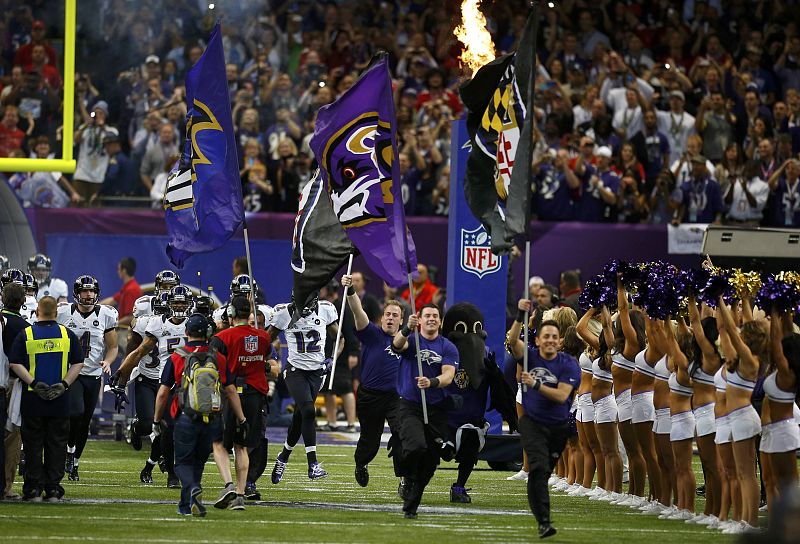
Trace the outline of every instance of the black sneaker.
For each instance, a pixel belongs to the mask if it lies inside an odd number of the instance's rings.
[[[139,451],[142,449],[142,440],[141,436],[137,433],[137,420],[132,420],[128,427],[129,439],[130,444],[134,450]]]
[[[462,486],[457,486],[454,482],[450,489],[450,503],[458,503],[467,504],[471,503],[471,497],[467,494],[468,489],[467,489]]]
[[[398,487],[397,493],[399,498],[405,501],[409,498],[412,490],[413,482],[408,478],[401,478]]]
[[[167,483],[167,487],[171,489],[179,489],[181,488],[181,484],[179,478],[173,473],[169,473],[168,476]]]
[[[140,481],[145,484],[152,484],[153,482],[152,472],[153,466],[152,464],[146,462],[145,467],[141,470],[140,475]]]
[[[369,473],[367,465],[356,465],[355,470],[355,478],[358,484],[362,487],[367,487],[369,480]]]
[[[539,524],[539,528],[538,530],[540,539],[546,538],[555,535],[557,531],[550,523]]]
[[[74,466],[74,453],[67,453],[65,461],[65,474],[70,474]],[[24,474],[21,467],[20,475]],[[20,465],[22,468],[22,461]]]
[[[68,473],[68,480],[73,481],[79,481],[80,477],[79,479],[78,467],[77,465],[73,465],[71,470]]]
[[[33,490],[23,495],[22,500],[28,502],[42,502],[41,491],[37,489],[33,489]]]
[[[256,501],[261,500],[261,494],[257,489],[255,483],[247,482],[245,489],[244,496],[246,500],[251,500]]]
[[[206,513],[206,509],[202,502],[202,488],[196,488],[191,491],[191,495],[190,502],[191,512],[193,516],[201,517],[205,517]]]
[[[416,512],[412,512],[408,511],[410,512],[404,512],[404,518],[407,519],[417,519],[418,516]]]
[[[168,472],[168,468],[164,457],[160,457],[157,463],[160,471],[162,472],[160,473],[164,473]]]

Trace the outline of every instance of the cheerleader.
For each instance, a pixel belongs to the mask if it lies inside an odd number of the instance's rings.
[[[661,515],[662,519],[689,520],[695,517],[696,480],[692,466],[693,449],[692,444],[695,431],[695,420],[692,408],[693,389],[689,377],[689,358],[692,358],[692,336],[683,319],[679,318],[677,324],[677,334],[669,322],[659,334],[665,333],[666,350],[668,357],[668,366],[671,372],[668,379],[670,412],[671,416],[670,439],[673,453],[677,486],[677,509]]]
[[[716,432],[716,415],[715,411],[716,399],[715,375],[722,365],[714,343],[719,336],[715,320],[712,315],[702,320],[694,296],[688,299],[688,310],[691,328],[694,336],[694,357],[689,372],[693,387],[692,408],[696,424],[696,440],[703,470],[706,487],[704,513],[686,522],[708,525],[717,525],[721,504],[721,481],[715,442]]]
[[[576,397],[578,399],[577,426],[580,447],[583,452],[583,473],[580,488],[569,493],[574,496],[585,496],[591,493],[592,484],[596,470],[598,478],[598,489],[605,489],[605,464],[595,430],[594,421],[595,417],[594,406],[592,402],[592,348],[581,339],[578,333],[578,340],[585,345],[585,349],[581,352],[578,358],[581,374],[581,380]],[[596,320],[590,320],[591,316],[587,313],[586,323],[579,323],[579,326],[585,326],[591,329],[592,325],[596,325],[596,333],[599,334],[601,328]],[[591,331],[587,331],[587,336],[595,333]],[[573,330],[578,331],[577,327]]]
[[[789,364],[788,355],[796,365],[800,340],[789,332],[789,336],[784,339],[785,325],[791,325],[789,317],[782,316],[774,309],[771,314],[770,330],[771,358],[767,375],[764,384],[765,399],[761,411],[762,436],[760,445],[762,469],[766,487],[770,522],[774,520],[775,506],[782,492],[795,486],[798,480],[796,451],[800,445],[800,431],[794,417],[797,380],[794,368]]]
[[[657,499],[660,504],[645,513],[660,515],[672,505],[672,497],[677,497],[675,467],[673,453],[670,438],[671,425],[669,396],[670,390],[668,382],[670,376],[667,361],[664,329],[665,325],[663,321],[652,320],[648,338],[648,351],[652,347],[657,353],[662,354],[654,366],[655,376],[653,402],[655,410],[655,420],[653,426],[653,430],[660,475],[660,494]]]
[[[629,476],[628,497],[616,504],[627,506],[640,506],[645,502],[644,493],[646,474],[646,466],[633,425],[632,383],[635,366],[635,355],[643,348],[645,340],[645,331],[643,315],[640,311],[629,311],[626,294],[619,278],[617,284],[617,292],[619,315],[614,327],[612,365],[613,386],[618,408],[618,420],[619,432],[628,458]]]
[[[756,385],[761,365],[769,359],[769,334],[766,323],[762,321],[751,321],[744,323],[740,332],[737,327],[731,310],[720,295],[718,310],[722,318],[720,333],[721,344],[725,353],[735,353],[734,357],[726,360],[726,398],[732,442],[733,455],[741,492],[742,508],[741,512],[742,524],[738,527],[730,527],[723,532],[735,533],[749,530],[757,525],[760,496],[759,482],[756,473],[756,439],[761,431],[761,421],[758,413],[751,403],[752,392]]]

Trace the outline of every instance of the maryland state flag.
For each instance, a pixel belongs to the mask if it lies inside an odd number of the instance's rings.
[[[354,85],[332,104],[320,108],[310,144],[320,168],[319,179],[326,192],[318,197],[327,199],[339,226],[363,257],[372,271],[394,288],[405,285],[409,270],[416,272],[415,247],[406,226],[401,192],[396,135],[396,123],[390,75],[386,55],[379,55]],[[307,259],[311,253],[306,249],[304,253]],[[314,197],[313,190],[307,198]],[[293,260],[293,269],[298,270]]]
[[[224,245],[243,225],[244,215],[241,187],[220,27],[218,22],[211,35],[207,48],[199,60],[187,73],[185,82],[187,107],[185,144],[180,160],[173,168],[168,178],[164,201],[166,223],[170,240],[166,249],[169,260],[181,269],[189,257],[195,254],[212,251]]]
[[[538,24],[538,10],[535,6],[527,21],[517,52],[500,57],[480,68],[471,80],[462,85],[459,95],[468,109],[467,124],[472,146],[468,160],[464,186],[466,200],[475,217],[479,219],[491,236],[492,252],[497,254],[506,253],[511,247],[515,236],[526,232],[528,228],[531,190],[530,184],[532,152],[533,86],[536,36]]]

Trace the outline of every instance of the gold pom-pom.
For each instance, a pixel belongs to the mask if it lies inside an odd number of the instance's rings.
[[[761,286],[761,280],[760,276],[756,271],[744,272],[738,268],[734,268],[731,272],[729,281],[734,288],[737,294],[740,299],[751,299],[756,295]]]

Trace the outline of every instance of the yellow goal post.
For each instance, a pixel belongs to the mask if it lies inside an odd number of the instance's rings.
[[[63,104],[62,159],[10,158],[0,158],[0,172],[51,172],[74,173],[76,166],[76,162],[73,158],[74,116],[75,59],[76,17],[76,0],[65,0],[64,51]]]

